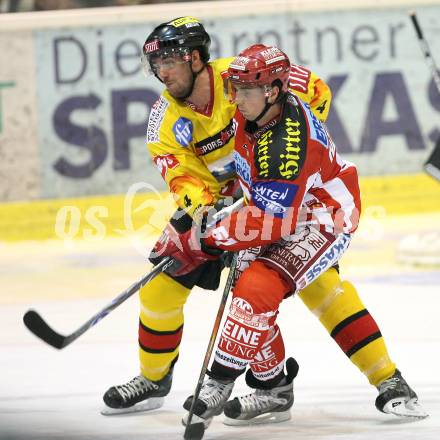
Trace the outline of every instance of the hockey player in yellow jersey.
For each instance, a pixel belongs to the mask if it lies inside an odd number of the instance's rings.
[[[189,230],[193,220],[208,207],[219,204],[228,196],[234,196],[236,185],[233,156],[234,144],[234,132],[233,117],[237,107],[224,94],[223,75],[233,58],[227,58],[209,61],[210,38],[201,23],[193,17],[182,17],[155,27],[143,46],[143,64],[166,88],[151,110],[147,131],[147,145],[152,158],[174,197],[178,208],[158,242]],[[161,406],[171,387],[173,369],[178,357],[184,322],[183,307],[192,288],[196,286],[210,290],[217,290],[223,265],[220,259],[206,263],[187,275],[175,276],[171,273],[162,273],[140,290],[139,348],[140,374],[126,384],[111,387],[104,395],[105,414],[153,409]],[[389,356],[382,336],[374,320],[365,308],[352,284],[341,280],[337,268],[331,268],[299,294],[306,306],[315,314],[344,352],[378,390],[382,384],[400,375]],[[291,65],[289,89],[310,105],[314,113],[320,120],[325,121],[330,107],[331,93],[327,85],[313,73],[301,66]],[[385,388],[380,390],[376,405],[379,410],[386,411]],[[160,258],[151,258],[156,265]]]

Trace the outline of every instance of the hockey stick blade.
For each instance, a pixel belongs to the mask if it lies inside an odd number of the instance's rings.
[[[62,349],[73,342],[108,315],[114,309],[124,302],[135,293],[143,286],[161,272],[174,263],[171,258],[167,257],[162,260],[153,270],[144,276],[115,298],[105,307],[93,316],[86,322],[71,334],[66,336],[61,335],[52,329],[45,321],[37,311],[31,310],[27,311],[23,317],[23,321],[26,327],[35,335],[48,344],[58,349]]]
[[[41,339],[48,344],[58,349],[62,349],[66,344],[67,338],[54,331],[43,319],[35,310],[30,310],[25,313],[23,317],[23,321],[26,327],[35,335]]]
[[[187,440],[202,440],[203,436],[204,436],[205,428],[204,424],[200,422],[196,422],[198,423],[193,423],[185,428],[184,439]]]

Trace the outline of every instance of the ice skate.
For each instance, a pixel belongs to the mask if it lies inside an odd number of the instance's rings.
[[[220,415],[223,411],[224,406],[231,394],[235,382],[231,379],[222,380],[210,378],[203,383],[203,384],[198,398],[194,407],[194,414],[191,421],[191,424],[203,422],[205,429],[209,426],[214,416]],[[193,396],[189,396],[183,405],[185,410],[189,411],[193,400]],[[182,423],[186,426],[188,415],[187,413],[182,420]]]
[[[172,370],[160,381],[152,381],[141,375],[134,378],[125,384],[112,387],[104,394],[103,399],[106,405],[100,412],[104,415],[111,415],[144,411],[148,411],[159,408],[163,405],[165,396],[169,393],[172,382]]]
[[[294,358],[289,358],[286,362],[287,375],[278,386],[270,389],[264,389],[256,388],[256,380],[249,369],[246,376],[246,382],[251,388],[255,388],[255,392],[244,396],[237,397],[225,404],[224,411],[225,416],[224,424],[234,426],[276,423],[286,421],[291,418],[290,409],[294,402],[293,385],[293,380],[296,376],[299,368],[297,363]]]
[[[382,382],[378,388],[379,394],[375,402],[376,408],[380,411],[389,414],[393,414],[397,416],[418,418],[422,419],[428,417],[428,414],[418,402],[418,398],[416,394],[409,386],[401,374],[399,370],[396,369],[394,375]]]

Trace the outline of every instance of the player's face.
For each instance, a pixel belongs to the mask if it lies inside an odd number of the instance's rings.
[[[193,75],[189,63],[181,58],[173,57],[167,58],[159,58],[154,61],[154,69],[157,75],[165,85],[169,93],[176,99],[186,97],[190,91],[192,86]]]
[[[234,100],[243,116],[248,120],[251,121],[257,118],[263,110],[266,104],[266,95],[265,90],[261,87],[251,87],[235,86],[235,96]]]

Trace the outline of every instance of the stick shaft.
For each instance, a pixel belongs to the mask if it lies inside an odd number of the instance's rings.
[[[421,50],[430,69],[432,77],[437,89],[440,95],[440,75],[437,68],[435,61],[431,53],[428,43],[424,37],[423,32],[415,12],[411,11],[409,15],[415,29],[419,42]]]
[[[189,412],[185,430],[185,435],[190,428],[192,419],[194,412],[195,403],[197,400],[200,393],[203,382],[208,366],[217,337],[229,293],[233,283],[235,274],[235,270],[237,263],[237,254],[234,254],[226,283],[220,303],[209,342],[208,345],[200,373],[196,388],[194,392],[192,403]]]
[[[96,324],[113,310],[129,298],[146,284],[154,278],[160,273],[167,269],[173,262],[168,256],[162,260],[159,264],[154,267],[151,271],[129,287],[114,299],[104,308],[93,316],[69,337],[76,336],[69,342],[72,342]]]
[[[27,311],[23,317],[24,325],[35,335],[50,345],[58,349],[62,349],[77,339],[88,330],[94,326],[112,311],[129,298],[151,280],[174,264],[174,260],[170,257],[165,257],[162,261],[153,268],[150,272],[134,283],[115,298],[107,305],[71,334],[64,336],[53,330],[41,316],[36,311],[32,310]],[[214,214],[212,220],[208,227],[211,227],[220,220],[241,207],[243,203],[243,199],[241,198],[231,205]]]
[[[167,269],[174,261],[168,257],[162,260],[159,264],[154,267],[152,271],[145,275],[115,298],[107,305],[71,334],[64,336],[52,329],[47,323],[36,311],[32,310],[27,311],[23,318],[24,323],[31,332],[48,344],[58,349],[62,349],[73,342],[107,315],[114,309],[120,305],[161,272]]]

